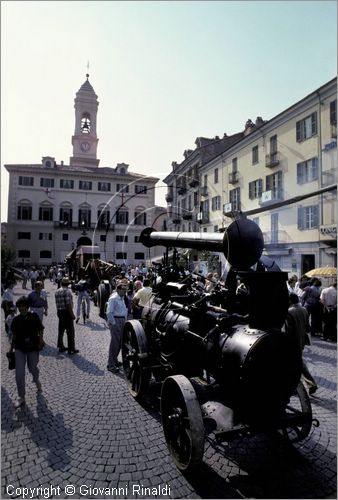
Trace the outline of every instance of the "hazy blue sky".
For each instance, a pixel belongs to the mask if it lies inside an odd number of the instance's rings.
[[[248,1],[110,2],[70,1],[64,2],[2,1],[1,6],[2,159],[1,220],[7,221],[8,176],[3,164],[40,163],[42,156],[50,155],[67,164],[72,153],[71,137],[74,132],[74,96],[85,79],[87,60],[90,64],[90,81],[99,97],[98,128],[100,166],[115,167],[118,162],[129,163],[131,171],[157,176],[162,179],[171,171],[171,161],[182,162],[184,149],[193,149],[196,137],[230,134],[243,130],[246,119],[259,117],[270,119],[314,90],[336,76],[337,52],[337,5],[335,1]],[[156,199],[158,204],[163,204],[166,188],[158,188]]]

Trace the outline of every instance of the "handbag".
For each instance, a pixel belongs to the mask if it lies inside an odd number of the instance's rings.
[[[11,370],[15,369],[15,353],[14,351],[10,351],[6,353],[6,355],[8,359],[8,369]]]

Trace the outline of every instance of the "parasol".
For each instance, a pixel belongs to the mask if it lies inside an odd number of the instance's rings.
[[[311,270],[305,273],[307,277],[328,277],[326,278],[332,277],[336,277],[337,275],[337,271],[336,267],[331,267],[327,266],[325,267],[319,267]]]

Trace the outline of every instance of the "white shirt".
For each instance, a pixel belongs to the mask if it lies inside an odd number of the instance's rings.
[[[138,305],[143,306],[143,307],[147,305],[152,295],[152,288],[147,286],[145,287],[143,287],[136,292],[133,298],[133,300],[135,299],[139,299],[139,301]]]
[[[127,321],[128,310],[125,304],[124,295],[122,297],[115,291],[109,298],[108,300],[106,313],[107,317],[107,321],[113,325],[116,323],[115,316],[120,317],[124,317]]]
[[[321,293],[320,298],[321,302],[327,307],[336,307],[337,305],[337,291],[335,287],[331,286],[330,287],[324,288]]]

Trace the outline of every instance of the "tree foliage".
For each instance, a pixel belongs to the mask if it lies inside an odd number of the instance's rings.
[[[6,276],[6,275],[10,268],[14,263],[16,259],[16,254],[15,249],[6,245],[2,245],[1,248],[1,279],[4,280]]]

